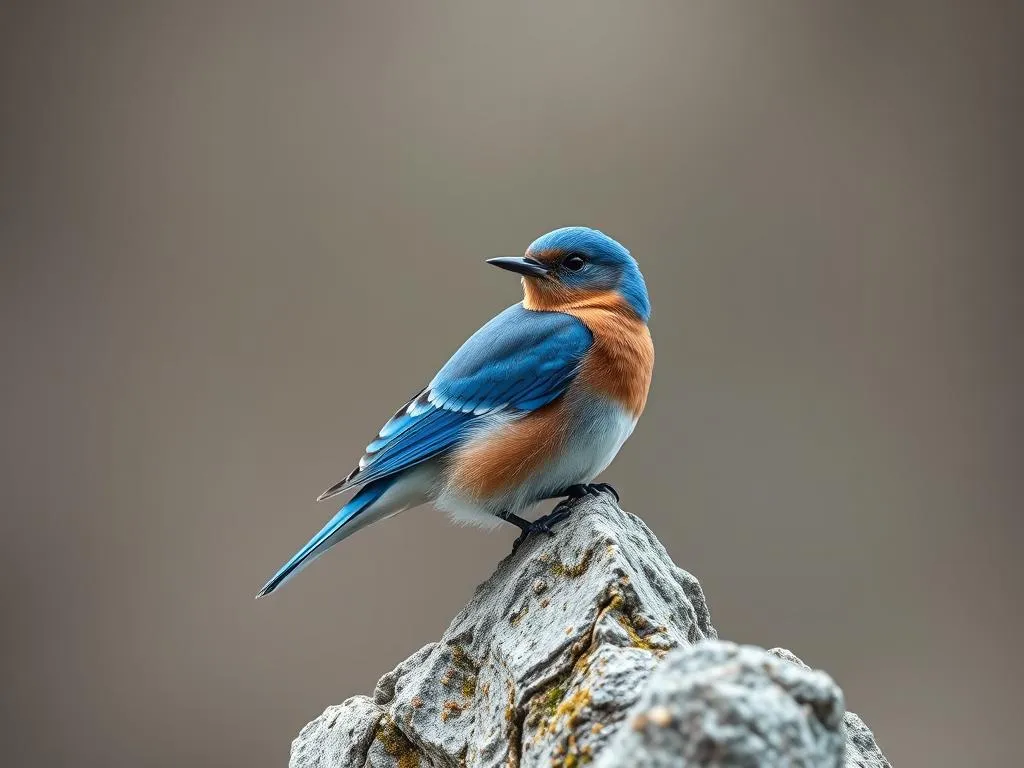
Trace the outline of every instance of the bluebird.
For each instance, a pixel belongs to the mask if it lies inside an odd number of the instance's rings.
[[[507,522],[522,529],[517,544],[531,534],[546,532],[568,515],[576,498],[615,489],[592,481],[609,465],[632,432],[644,408],[652,376],[654,351],[648,324],[651,308],[644,278],[629,251],[604,233],[585,227],[560,228],[535,240],[521,257],[493,257],[488,263],[520,275],[525,297],[486,323],[461,346],[431,381],[393,415],[370,443],[355,469],[320,495],[318,502],[354,488],[358,490],[333,518],[266,583],[257,598],[272,592],[337,543],[370,524],[430,501],[457,521],[491,528]],[[544,499],[566,498],[551,514],[530,523],[519,514]]]

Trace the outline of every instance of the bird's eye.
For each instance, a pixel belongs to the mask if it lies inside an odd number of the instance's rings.
[[[569,254],[563,261],[564,266],[571,271],[575,272],[580,270],[585,266],[586,262],[584,258],[577,254]]]

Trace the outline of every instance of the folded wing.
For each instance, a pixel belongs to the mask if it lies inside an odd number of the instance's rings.
[[[473,334],[442,368],[427,387],[420,391],[383,426],[354,470],[345,478],[320,495],[322,499],[378,479],[390,476],[436,456],[451,448],[477,420],[498,412],[527,413],[546,405],[562,394],[575,376],[592,341],[591,333],[578,319],[563,313],[526,310],[518,303],[498,315]]]

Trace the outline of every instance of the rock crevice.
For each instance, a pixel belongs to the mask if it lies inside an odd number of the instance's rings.
[[[330,708],[300,731],[292,746],[290,768],[446,768],[620,766],[888,766],[870,731],[856,715],[846,713],[841,690],[826,673],[813,671],[784,649],[766,650],[719,641],[699,582],[674,564],[646,524],[604,497],[582,501],[554,537],[532,537],[500,563],[437,642],[424,647],[381,678],[372,697],[357,696]]]

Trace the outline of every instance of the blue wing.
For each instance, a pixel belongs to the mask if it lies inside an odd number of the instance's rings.
[[[452,447],[478,418],[501,411],[530,412],[546,405],[562,394],[575,376],[592,341],[592,334],[580,320],[565,313],[529,311],[517,303],[498,315],[473,334],[442,368],[427,387],[417,394],[384,425],[353,472],[321,495],[323,499],[354,487],[395,474],[435,456]]]

